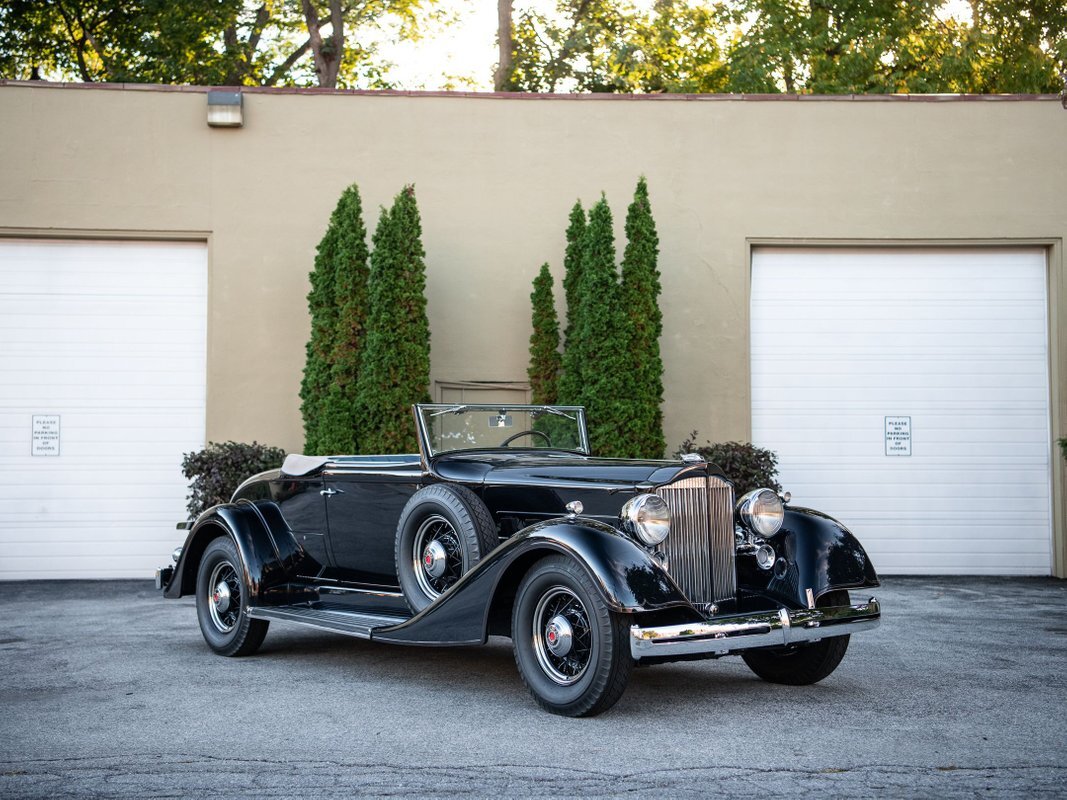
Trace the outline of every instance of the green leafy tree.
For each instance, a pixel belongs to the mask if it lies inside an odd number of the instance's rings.
[[[941,3],[937,0],[902,3],[891,0],[821,0],[809,3],[798,3],[791,0],[741,0],[732,6],[732,20],[740,27],[729,52],[730,91],[752,92],[879,93],[899,91],[907,69],[898,64],[894,54],[915,36],[921,34]],[[751,20],[751,24],[740,31],[742,20]]]
[[[546,13],[537,6],[521,8],[512,27],[513,58],[510,67],[510,90],[538,92],[579,91],[603,92],[618,90],[608,64],[617,42],[624,41],[633,6],[613,0],[558,0],[553,13]]]
[[[358,380],[357,437],[364,452],[388,454],[415,452],[417,445],[410,408],[412,404],[429,401],[430,336],[425,297],[425,253],[421,239],[421,223],[413,186],[407,186],[398,194],[389,210],[383,210],[373,238],[374,249],[371,256],[368,293],[370,310],[362,365]]]
[[[161,0],[9,0],[0,7],[0,65],[6,78],[70,77],[84,81],[183,83],[211,82],[225,70],[224,57],[217,46],[221,32],[240,7],[238,0],[187,0],[179,4]]]
[[[6,78],[50,77],[86,81],[178,83],[217,85],[315,85],[325,87],[388,87],[388,64],[378,51],[382,44],[399,39],[418,40],[427,24],[448,21],[435,0],[276,0],[263,3],[240,0],[81,0],[10,0],[0,7],[0,68]]]
[[[970,0],[970,20],[935,19],[904,55],[914,64],[907,91],[997,93],[1056,93],[1061,91],[1067,78],[1067,5],[1060,0]]]
[[[630,406],[626,398],[630,390],[629,381],[627,320],[621,309],[619,280],[616,266],[612,215],[606,199],[602,197],[590,210],[588,226],[583,237],[581,277],[578,289],[578,313],[572,338],[565,355],[565,376],[568,357],[585,365],[576,397],[561,398],[566,402],[575,402],[586,407],[590,427],[589,434],[591,451],[597,455],[626,457],[631,451],[632,443],[628,434]]]
[[[631,17],[626,38],[613,46],[606,62],[614,91],[637,93],[704,93],[725,92],[728,87],[728,68],[720,39],[719,6],[658,0],[651,13],[635,14]]]
[[[564,333],[564,348],[558,390],[559,401],[565,404],[578,404],[581,391],[582,379],[581,375],[582,365],[578,357],[578,350],[571,347],[580,311],[580,297],[579,288],[581,280],[584,240],[587,224],[586,215],[581,205],[580,201],[576,201],[570,213],[566,237],[567,244],[564,259],[564,274],[563,283],[566,307],[566,325]]]
[[[601,0],[557,0],[554,12],[546,13],[541,4],[518,3],[510,33],[511,58],[507,63],[508,89],[521,91],[886,93],[890,92],[1059,93],[1067,69],[1067,5],[1060,0],[969,0],[970,18],[953,17],[960,5],[941,0],[811,0],[807,3],[796,0],[655,0],[651,5]]]
[[[559,350],[559,327],[553,291],[554,282],[547,262],[533,281],[533,291],[531,295],[533,331],[530,340],[530,364],[528,370],[532,393],[532,402],[536,404],[555,404],[558,399],[558,383],[561,366],[561,356]]]
[[[628,210],[625,227],[627,242],[622,263],[621,306],[626,317],[629,349],[630,388],[627,394],[632,409],[628,427],[633,456],[659,458],[663,456],[666,446],[662,428],[663,366],[658,342],[662,331],[662,315],[658,302],[661,289],[658,267],[658,237],[650,205],[646,180],[641,176]]]
[[[368,301],[368,252],[359,188],[354,185],[345,190],[334,213],[334,237],[331,243],[335,265],[333,272],[332,305],[328,315],[332,328],[324,344],[329,347],[327,358],[328,369],[321,377],[328,382],[321,398],[321,415],[316,421],[317,438],[315,452],[329,455],[360,452],[360,443],[356,437],[357,427],[356,411],[358,378],[361,368],[363,347],[366,334],[366,320]]]

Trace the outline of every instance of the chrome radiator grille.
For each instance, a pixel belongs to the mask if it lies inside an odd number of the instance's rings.
[[[692,602],[699,603],[712,603],[734,598],[736,590],[733,486],[718,477],[703,476],[683,479],[657,490],[671,508],[671,533],[661,546],[668,558],[668,568],[671,575]]]

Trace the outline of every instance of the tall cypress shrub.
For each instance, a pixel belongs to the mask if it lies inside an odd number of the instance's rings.
[[[568,340],[574,327],[577,307],[577,295],[581,272],[583,239],[587,225],[586,216],[580,201],[576,201],[570,212],[568,227],[566,233],[566,249],[564,259],[564,273],[563,284],[567,308],[564,341]]]
[[[361,203],[357,186],[353,185],[343,192],[332,214],[326,231],[319,244],[310,277],[311,288],[307,298],[311,323],[311,332],[306,348],[306,358],[300,393],[305,436],[305,453],[331,453],[331,442],[325,430],[331,420],[326,406],[332,383],[337,379],[334,368],[339,344],[339,321],[349,287],[366,281],[366,258],[365,230],[361,216]],[[332,452],[345,452],[344,447]],[[358,368],[353,361],[352,369]]]
[[[578,349],[575,341],[578,321],[581,314],[580,303],[580,286],[587,219],[580,201],[576,201],[570,213],[566,237],[567,244],[564,259],[564,273],[563,284],[566,306],[566,321],[562,362],[562,370],[558,385],[558,401],[563,404],[576,405],[580,404],[583,365],[578,355]]]
[[[530,363],[528,372],[534,404],[555,404],[558,400],[558,386],[561,358],[559,351],[559,327],[553,292],[553,278],[546,262],[533,282],[533,291],[531,295],[533,331],[530,340]]]
[[[430,337],[425,298],[425,253],[421,240],[421,223],[413,186],[407,186],[397,195],[390,210],[383,209],[373,240],[368,289],[370,311],[363,353],[363,362],[357,385],[358,401],[356,416],[357,436],[363,452],[389,454],[417,452],[417,443],[410,407],[413,403],[428,402]]]
[[[622,263],[621,306],[628,319],[629,360],[633,378],[628,398],[631,403],[629,424],[631,455],[635,457],[661,458],[666,448],[662,422],[663,368],[658,341],[662,331],[662,316],[658,303],[661,288],[658,267],[658,237],[650,205],[646,180],[643,176],[638,181],[633,200],[629,207],[625,226],[627,242]]]
[[[357,385],[366,333],[366,320],[368,300],[368,251],[360,197],[356,186],[347,190],[343,199],[346,204],[344,217],[346,224],[339,228],[337,238],[338,267],[336,271],[333,297],[335,308],[335,324],[330,361],[330,383],[323,404],[324,415],[319,424],[319,453],[328,454],[358,453],[361,445],[356,434]]]
[[[626,317],[620,306],[620,289],[616,265],[612,214],[604,196],[590,210],[588,226],[583,237],[581,276],[578,288],[578,315],[573,333],[574,343],[568,347],[567,354],[583,365],[578,398],[588,414],[590,448],[594,454],[604,456],[625,456],[630,452],[628,444],[628,419],[630,408],[626,396],[632,389]]]

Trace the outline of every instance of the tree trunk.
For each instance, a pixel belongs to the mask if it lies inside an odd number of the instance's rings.
[[[343,11],[341,5],[341,0],[330,0],[330,13],[329,20],[332,30],[328,39],[323,40],[320,29],[320,20],[311,0],[301,0],[309,35],[309,40],[313,55],[319,86],[326,88],[336,88],[337,80],[344,51]]]
[[[498,92],[506,91],[510,85],[513,66],[514,43],[512,22],[513,18],[513,0],[498,0],[498,44],[499,52],[498,63],[494,77],[494,89]]]

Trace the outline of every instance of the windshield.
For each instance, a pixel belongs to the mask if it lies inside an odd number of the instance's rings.
[[[581,407],[566,406],[500,405],[469,405],[426,404],[417,406],[421,436],[431,456],[446,452],[505,448],[577,451],[588,454],[584,412]]]

